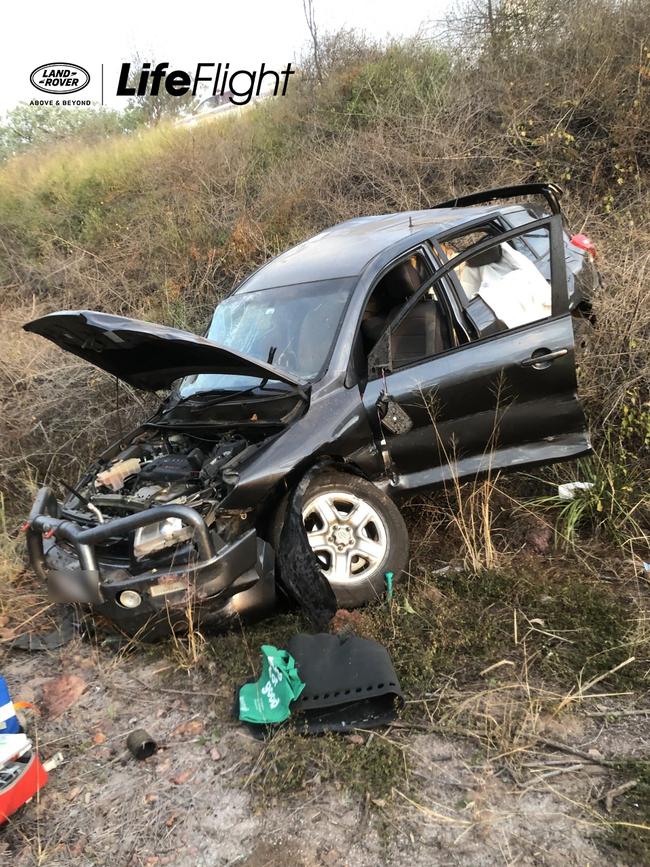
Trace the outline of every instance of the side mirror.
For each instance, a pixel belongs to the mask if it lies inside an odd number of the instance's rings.
[[[369,379],[380,375],[382,371],[392,372],[392,351],[391,330],[390,326],[388,326],[368,355],[368,371]]]

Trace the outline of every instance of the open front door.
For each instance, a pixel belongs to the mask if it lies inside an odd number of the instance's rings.
[[[377,373],[364,392],[364,402],[371,416],[384,415],[381,426],[397,489],[424,489],[456,474],[461,478],[498,468],[517,468],[531,464],[572,458],[590,451],[584,415],[577,397],[573,328],[569,308],[560,217],[553,216],[475,243],[455,255],[454,239],[445,246],[449,261],[400,309],[369,358]],[[518,253],[510,241],[530,232],[547,235],[551,257],[551,279],[547,281],[530,260]],[[432,353],[404,362],[403,337],[423,328],[439,336],[419,341]]]

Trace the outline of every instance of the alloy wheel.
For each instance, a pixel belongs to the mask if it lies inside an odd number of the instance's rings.
[[[385,557],[388,544],[388,536],[385,522],[375,508],[352,493],[344,491],[329,491],[314,495],[303,507],[303,518],[309,542],[319,561],[323,572],[332,585],[348,585],[363,581],[373,574]]]

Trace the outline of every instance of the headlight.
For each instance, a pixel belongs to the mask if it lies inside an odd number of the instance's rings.
[[[137,529],[134,536],[133,552],[136,559],[141,559],[152,553],[174,545],[191,537],[192,529],[183,523],[180,518],[170,517],[163,520]]]

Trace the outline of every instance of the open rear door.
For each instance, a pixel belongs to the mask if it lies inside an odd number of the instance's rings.
[[[558,185],[549,182],[518,185],[488,190],[453,198],[433,206],[435,208],[448,208],[465,207],[488,203],[495,200],[512,198],[519,200],[525,196],[537,195],[545,198],[553,214],[561,214],[560,201],[563,191]]]

